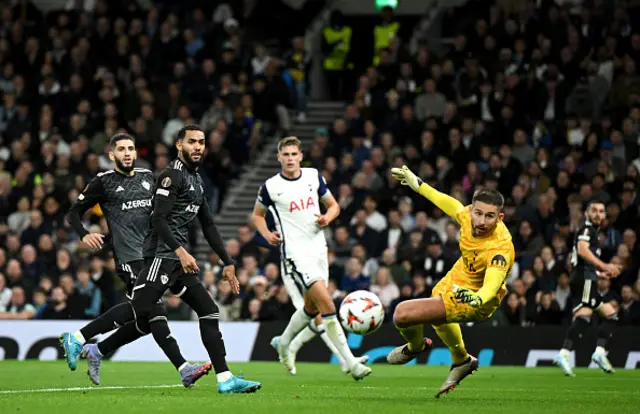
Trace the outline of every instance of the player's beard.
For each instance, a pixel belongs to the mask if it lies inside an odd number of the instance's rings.
[[[181,151],[182,155],[182,161],[186,163],[188,167],[192,169],[196,168],[200,166],[203,158],[203,153],[200,153],[200,158],[198,161],[194,161],[191,157],[190,153],[184,149]]]
[[[120,160],[116,159],[114,161],[117,169],[122,172],[127,174],[131,172],[134,168],[135,162],[135,160],[132,161],[130,166],[125,166]]]
[[[477,238],[483,238],[488,236],[495,230],[496,226],[489,228],[486,227],[481,230],[473,226],[472,227],[473,236]]]
[[[604,219],[598,219],[589,215],[587,215],[587,219],[593,224],[596,226],[600,226],[602,224],[603,220]]]

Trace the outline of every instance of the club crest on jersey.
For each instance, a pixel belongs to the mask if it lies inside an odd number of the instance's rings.
[[[169,279],[167,274],[162,274],[164,275],[161,275],[160,279],[162,283],[162,284],[166,285],[168,283]]]
[[[148,182],[144,181],[143,180],[142,185],[146,190],[149,190],[150,188],[150,184]]]
[[[499,254],[494,256],[491,260],[491,266],[493,267],[502,268],[506,268],[507,266],[507,262],[506,258],[503,255]]]
[[[315,207],[316,205],[314,200],[313,197],[308,197],[308,198],[305,203],[304,199],[300,199],[298,204],[295,200],[290,202],[289,212],[300,211],[308,209],[311,207]]]
[[[165,177],[161,182],[161,186],[166,188],[170,186],[172,182],[170,178],[171,177]]]

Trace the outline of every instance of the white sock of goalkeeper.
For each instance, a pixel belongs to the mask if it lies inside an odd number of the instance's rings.
[[[280,342],[282,346],[286,348],[289,347],[294,338],[304,329],[315,316],[308,313],[304,308],[302,308],[297,310],[292,316],[287,326],[282,334],[280,338]]]
[[[348,345],[346,337],[335,313],[322,315],[323,322],[325,327],[326,333],[331,342],[335,347],[337,352],[331,351],[341,356],[349,368],[352,368],[356,361]]]

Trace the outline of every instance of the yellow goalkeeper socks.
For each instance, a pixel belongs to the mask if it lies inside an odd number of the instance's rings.
[[[434,326],[434,328],[437,334],[452,353],[452,361],[454,365],[461,363],[468,359],[469,355],[465,347],[461,331],[459,324],[453,323],[445,324]]]
[[[396,326],[396,328],[407,341],[408,342],[409,350],[412,352],[419,352],[423,350],[425,346],[423,327],[422,323],[417,325],[412,326],[405,328],[401,328]]]

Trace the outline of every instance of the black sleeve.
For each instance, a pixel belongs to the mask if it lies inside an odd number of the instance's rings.
[[[171,212],[174,202],[176,201],[179,188],[181,184],[182,175],[179,171],[170,169],[163,171],[156,182],[154,200],[154,207],[151,219],[151,223],[158,236],[161,241],[165,242],[170,249],[175,250],[181,246],[174,237],[166,217]]]
[[[202,230],[205,238],[210,246],[221,259],[225,265],[235,265],[235,261],[228,255],[224,243],[211,215],[207,200],[205,198],[198,212],[198,218],[202,226]]]
[[[585,241],[589,243],[591,243],[591,238],[592,240],[593,234],[592,227],[585,224],[580,227],[576,234],[576,245],[577,245],[579,241]]]
[[[67,214],[67,218],[72,229],[82,238],[89,233],[82,224],[81,217],[86,211],[88,209],[103,201],[104,188],[102,183],[101,176],[97,176],[88,184],[71,207]]]

